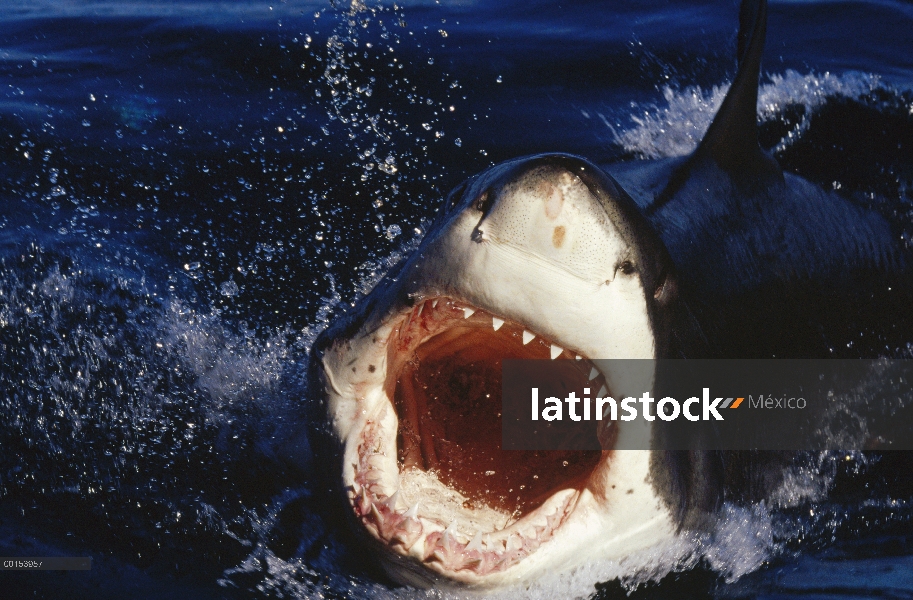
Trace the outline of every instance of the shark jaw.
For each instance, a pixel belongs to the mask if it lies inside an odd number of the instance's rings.
[[[631,436],[650,437],[643,423],[613,424],[601,434],[603,452],[524,452],[500,450],[500,361],[511,358],[541,358],[564,362],[568,387],[607,390],[620,397],[652,387],[652,372],[633,379],[627,374],[598,371],[588,358],[652,358],[656,356],[657,305],[668,293],[665,272],[653,252],[656,247],[630,201],[598,169],[579,159],[553,155],[506,163],[472,180],[449,200],[450,208],[413,257],[392,271],[346,320],[327,331],[315,347],[330,424],[329,432],[338,444],[348,513],[359,536],[377,549],[381,564],[397,582],[425,586],[445,583],[491,587],[532,580],[544,572],[562,571],[591,558],[619,558],[673,535],[672,516],[652,486],[648,451],[613,451],[613,442]]]

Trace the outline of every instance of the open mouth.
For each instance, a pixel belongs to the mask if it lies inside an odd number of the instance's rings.
[[[504,359],[547,359],[565,361],[561,368],[567,389],[603,389],[607,382],[588,359],[557,345],[518,324],[445,297],[425,299],[395,319],[386,344],[385,396],[393,401],[385,417],[369,419],[360,435],[350,499],[357,517],[368,531],[398,554],[411,557],[448,576],[481,576],[506,570],[548,542],[567,519],[595,470],[606,460],[604,451],[521,451],[501,449],[501,368]]]

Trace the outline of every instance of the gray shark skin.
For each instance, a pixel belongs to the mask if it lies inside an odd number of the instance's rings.
[[[890,314],[900,300],[855,293],[870,275],[885,287],[903,277],[903,256],[895,249],[890,224],[879,215],[784,171],[757,143],[756,103],[767,8],[764,0],[742,2],[739,44],[739,71],[722,106],[697,150],[689,158],[608,165],[607,172],[581,158],[552,153],[500,163],[458,186],[446,199],[437,221],[414,254],[393,268],[366,297],[320,335],[311,351],[310,385],[317,413],[315,435],[333,489],[330,497],[354,535],[395,582],[419,586],[468,586],[486,589],[531,581],[543,573],[570,569],[591,558],[616,559],[673,538],[684,527],[701,527],[724,498],[755,500],[776,480],[780,455],[619,451],[565,453],[503,452],[499,448],[500,364],[507,357],[564,359],[581,385],[606,386],[619,398],[629,390],[652,389],[656,373],[626,374],[596,371],[589,359],[733,355],[826,354],[827,338],[815,327],[798,331],[810,299],[838,296],[836,312],[866,310]],[[616,437],[651,435],[647,423],[619,424]],[[767,342],[751,337],[765,329]],[[746,314],[761,315],[747,325]]]
[[[742,2],[738,50],[739,69],[723,103],[698,148],[687,157],[603,165],[646,214],[670,252],[685,286],[690,309],[699,319],[706,345],[698,350],[690,343],[684,354],[729,357],[834,357],[849,335],[855,335],[861,327],[892,327],[896,317],[911,300],[907,258],[900,248],[898,235],[882,215],[784,170],[759,146],[756,112],[759,74],[767,21],[767,2]],[[862,325],[854,315],[867,314]]]

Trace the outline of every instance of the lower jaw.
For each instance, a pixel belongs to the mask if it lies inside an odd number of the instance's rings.
[[[482,533],[497,517],[509,521],[511,516],[489,509],[460,510],[464,497],[442,483],[432,474],[415,469],[405,470],[398,475],[398,487],[392,494],[372,466],[371,455],[367,455],[356,471],[355,483],[350,489],[349,498],[362,527],[390,552],[410,561],[417,567],[456,582],[479,584],[511,569],[549,543],[575,510],[584,491],[574,488],[563,489],[553,494],[534,510],[513,522],[504,522],[502,528]],[[462,516],[445,525],[448,511]],[[473,531],[466,531],[473,522],[481,527]]]
[[[389,537],[390,527],[378,526],[377,516],[390,517],[393,513],[383,501],[390,498],[380,493],[367,514],[358,516],[360,530],[368,534],[379,551],[379,563],[396,583],[423,588],[434,587],[468,588],[484,590],[530,584],[544,575],[559,575],[593,561],[598,565],[592,572],[603,582],[606,568],[616,573],[622,564],[628,575],[652,568],[656,553],[645,549],[677,539],[678,531],[669,512],[653,491],[648,479],[649,451],[620,451],[608,456],[591,479],[608,483],[610,471],[612,484],[560,491],[543,506],[558,507],[553,516],[556,526],[537,541],[522,542],[520,532],[530,528],[529,515],[483,541],[481,550],[470,548],[462,531],[450,533],[438,522],[420,517],[412,520],[423,529],[413,532],[416,541],[407,550],[403,534],[409,527],[399,528],[400,536]],[[363,494],[353,495],[355,508],[367,508]],[[399,517],[404,517],[402,507],[395,511]]]

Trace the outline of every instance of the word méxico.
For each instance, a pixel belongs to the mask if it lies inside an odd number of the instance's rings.
[[[688,421],[709,420],[725,420],[717,409],[738,407],[743,398],[738,399],[730,406],[733,399],[718,397],[711,401],[709,388],[703,388],[702,398],[692,397],[680,404],[675,398],[665,397],[657,401],[646,391],[640,398],[626,397],[619,403],[612,397],[595,398],[595,420],[603,420],[604,416],[611,420],[619,420],[619,405],[622,412],[621,421],[632,421],[638,418],[638,403],[642,408],[642,417],[648,421],[654,421],[657,416],[663,421],[672,421],[683,415]],[[531,415],[533,422],[541,418],[547,421],[562,421],[564,416],[563,403],[567,404],[568,418],[572,421],[591,421],[591,409],[590,388],[583,388],[584,397],[578,398],[575,392],[571,392],[563,401],[555,397],[545,397],[540,413],[539,388],[532,388],[531,401]],[[655,412],[650,410],[656,401]],[[583,405],[578,413],[578,403]],[[727,400],[725,405],[719,406]],[[696,414],[693,410],[700,410]]]

